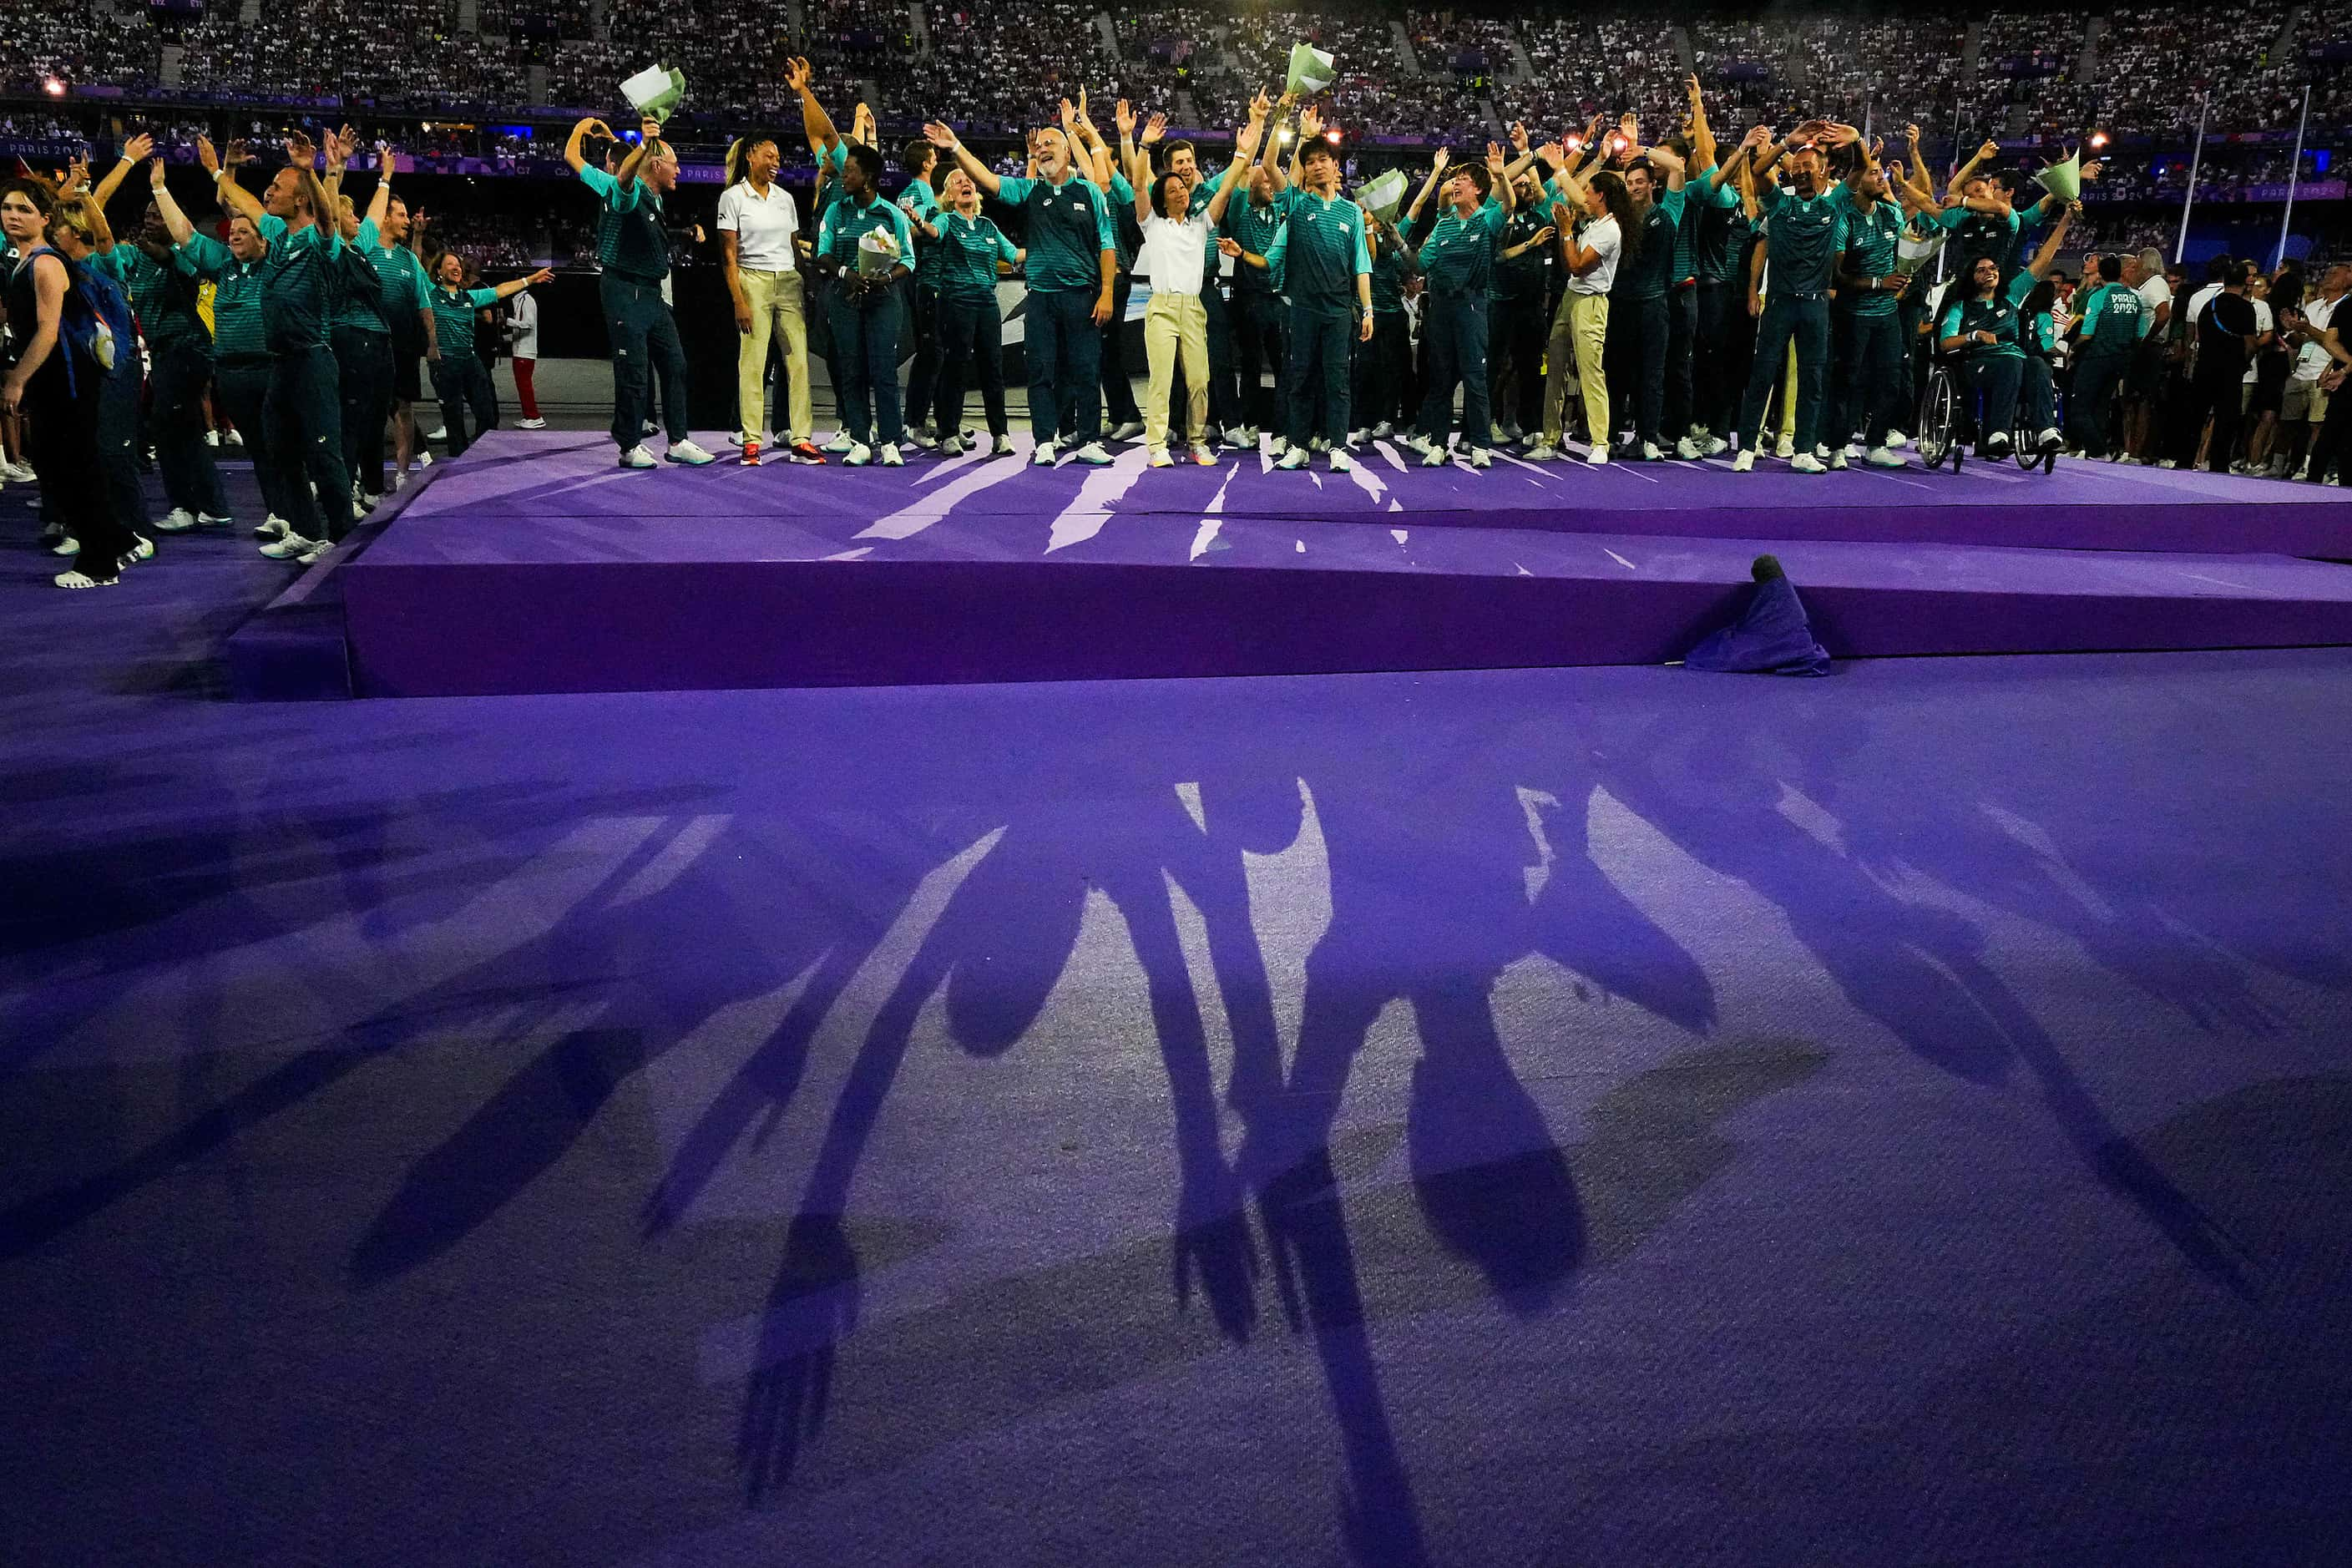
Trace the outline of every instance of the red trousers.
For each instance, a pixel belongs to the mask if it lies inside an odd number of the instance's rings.
[[[516,357],[511,362],[522,417],[526,419],[535,419],[540,417],[534,389],[535,359]]]

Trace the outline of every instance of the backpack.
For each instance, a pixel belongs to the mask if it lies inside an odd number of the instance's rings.
[[[60,309],[59,334],[68,393],[79,396],[80,376],[87,374],[102,379],[118,374],[135,374],[127,367],[135,362],[137,333],[131,304],[115,281],[46,244],[26,252],[18,263],[20,270],[43,254],[55,256],[66,268],[68,282]]]

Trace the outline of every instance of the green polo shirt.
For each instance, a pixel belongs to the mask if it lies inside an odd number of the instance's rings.
[[[1283,283],[1294,308],[1353,310],[1356,277],[1369,275],[1372,267],[1360,209],[1344,196],[1327,197],[1299,190],[1291,205],[1288,220],[1275,243],[1280,249]]]
[[[1000,181],[999,199],[1024,211],[1027,239],[1026,274],[1031,290],[1101,292],[1100,255],[1116,249],[1106,193],[1072,172],[1058,185],[1043,179],[1007,177]]]
[[[908,183],[897,198],[898,207],[909,216],[911,229],[916,219],[928,222],[935,227],[940,226],[944,212],[931,185],[925,180],[919,179]],[[924,237],[919,229],[914,229],[915,258],[913,268],[918,286],[933,290],[938,289],[939,243]]]
[[[1529,248],[1517,258],[1506,258],[1498,251],[1488,291],[1489,300],[1539,299],[1546,288],[1546,247],[1538,247]],[[1517,206],[1507,216],[1501,240],[1501,250],[1528,242],[1549,223],[1548,207],[1535,204]]]
[[[1688,172],[1681,194],[1685,201],[1674,233],[1672,282],[1676,286],[1695,279],[1696,273],[1696,251],[1698,230],[1706,208],[1718,203],[1721,195],[1727,195],[1735,205],[1738,194],[1727,186],[1715,186],[1708,182],[1716,166],[1711,163],[1703,168]]]
[[[389,328],[381,308],[383,290],[382,280],[364,247],[356,243],[346,244],[336,256],[333,276],[333,303],[330,328],[385,333]],[[365,236],[366,225],[362,222],[360,238]]]
[[[1693,245],[1696,275],[1702,283],[1720,283],[1737,279],[1750,226],[1737,188],[1727,182],[1715,187],[1701,200],[1686,204],[1686,214],[1695,209],[1697,215]]]
[[[2082,310],[2080,332],[2086,358],[2090,353],[2115,354],[2133,350],[2152,326],[2153,316],[2144,310],[2144,302],[2136,291],[2118,283],[2102,283],[2092,289]]]
[[[847,197],[831,206],[820,225],[816,250],[818,257],[835,259],[844,269],[854,270],[859,267],[858,243],[867,232],[888,227],[899,247],[898,254],[901,262],[911,261],[914,245],[912,226],[904,210],[876,194],[862,205]]]
[[[1997,333],[2000,341],[1993,344],[1969,343],[1958,351],[1969,359],[2022,358],[2019,342],[2020,321],[2019,306],[2039,282],[2031,272],[2021,272],[1999,289],[1991,300],[1967,299],[1946,303],[1937,335],[1938,340],[1985,330]]]
[[[1793,294],[1826,296],[1832,286],[1843,219],[1853,208],[1844,184],[1833,184],[1807,198],[1792,189],[1769,185],[1759,195],[1769,242],[1769,291],[1785,297]]]
[[[1248,253],[1269,257],[1289,213],[1289,198],[1297,193],[1288,189],[1276,194],[1269,202],[1260,205],[1245,189],[1237,191],[1225,208],[1223,232]],[[1257,268],[1244,263],[1236,267],[1233,281],[1236,292],[1260,294],[1274,292],[1276,287],[1270,270]]]
[[[1382,247],[1372,264],[1370,290],[1375,314],[1402,314],[1405,310],[1403,289],[1407,276],[1406,258],[1396,244],[1387,244]]]
[[[428,294],[433,286],[421,260],[407,247],[384,244],[375,223],[363,220],[353,246],[376,271],[379,284],[377,309],[385,325],[397,335],[408,330],[403,323],[414,323],[420,312],[429,308]]]
[[[478,321],[475,311],[496,305],[499,297],[495,289],[454,289],[436,282],[428,298],[436,320],[436,345],[444,356],[471,354],[474,351]]]
[[[124,287],[151,349],[188,347],[210,353],[212,338],[198,310],[199,287],[196,279],[168,258],[159,263],[135,243],[121,242],[89,258],[93,268],[114,279]]]
[[[1884,197],[1864,206],[1858,203],[1842,220],[1841,249],[1849,257],[1847,270],[1864,276],[1893,276],[1898,271],[1898,243],[1904,226],[1899,202]],[[1898,300],[1894,291],[1880,289],[1851,296],[1840,294],[1840,307],[1857,316],[1894,315]]]
[[[1674,282],[1675,238],[1686,203],[1681,191],[1657,190],[1643,219],[1639,247],[1628,262],[1621,259],[1610,292],[1612,298],[1644,300],[1663,299]]]
[[[1418,262],[1433,293],[1449,296],[1483,296],[1489,287],[1507,216],[1500,202],[1490,195],[1465,218],[1450,203],[1434,223],[1418,252]]]
[[[2001,215],[1979,214],[1958,205],[1943,213],[1940,222],[1949,234],[1948,247],[1952,253],[1948,275],[1956,279],[1967,279],[1978,259],[1990,255],[2007,270],[2012,246],[2021,225],[2014,211]]]
[[[638,282],[657,283],[667,275],[669,265],[667,238],[661,226],[662,201],[640,177],[635,177],[625,190],[614,176],[585,166],[578,172],[582,181],[599,195],[604,207],[598,229],[598,259],[604,269]]]
[[[992,220],[948,211],[938,221],[942,236],[939,242],[938,287],[943,300],[969,303],[994,300],[998,279],[997,261],[1017,265],[1021,255]]]
[[[224,363],[267,358],[270,352],[264,304],[268,275],[268,258],[247,262],[236,258],[225,244],[199,232],[177,247],[177,265],[191,278],[212,279],[216,284],[213,304],[215,352]]]

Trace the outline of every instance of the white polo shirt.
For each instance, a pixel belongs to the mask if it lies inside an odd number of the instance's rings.
[[[1622,252],[1622,231],[1613,216],[1583,222],[1575,235],[1580,248],[1599,253],[1600,259],[1592,269],[1580,276],[1570,273],[1565,287],[1569,292],[1586,295],[1608,295],[1613,281]]]
[[[720,231],[735,233],[738,237],[738,264],[743,269],[761,271],[792,271],[795,267],[794,239],[800,227],[793,195],[779,183],[772,183],[765,197],[761,197],[747,181],[739,181],[722,193],[718,208],[717,226]]]

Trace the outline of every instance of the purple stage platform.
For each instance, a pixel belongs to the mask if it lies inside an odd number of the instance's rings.
[[[601,437],[499,432],[451,466],[351,559],[337,563],[352,689],[361,695],[430,695],[1344,671],[1667,661],[1738,607],[1753,555],[1774,551],[1801,586],[1824,644],[1837,656],[2352,644],[2352,569],[2297,556],[2352,557],[2352,500],[2334,489],[2063,461],[2054,476],[1973,463],[1962,473],[1732,474],[1725,465],[1534,466],[1505,458],[1486,474],[1419,468],[1402,450],[1378,444],[1352,476],[1271,472],[1266,458],[1153,472],[1137,448],[1108,468],[1034,470],[1017,458],[911,461],[905,468],[617,469]]]

